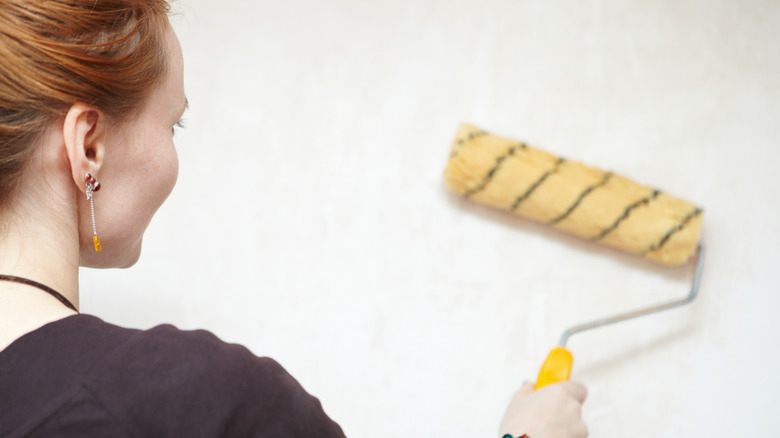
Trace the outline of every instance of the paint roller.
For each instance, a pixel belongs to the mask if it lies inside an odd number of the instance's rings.
[[[668,266],[683,265],[696,253],[696,267],[689,294],[683,299],[575,326],[564,332],[559,345],[551,351],[541,369],[535,388],[569,379],[573,360],[572,355],[564,346],[572,334],[677,307],[691,302],[697,296],[704,259],[704,247],[700,243],[703,210],[695,205],[651,187],[644,186],[617,174],[589,167],[579,162],[565,159],[514,140],[493,135],[472,125],[464,124],[458,130],[444,174],[445,183],[454,192],[470,200],[548,225],[563,232],[634,254]]]

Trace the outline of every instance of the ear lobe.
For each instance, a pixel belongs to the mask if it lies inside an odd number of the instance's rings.
[[[103,162],[108,126],[108,118],[102,111],[95,107],[81,103],[75,103],[67,112],[63,125],[64,142],[74,182],[82,193],[86,191],[84,178],[88,173],[96,177]]]

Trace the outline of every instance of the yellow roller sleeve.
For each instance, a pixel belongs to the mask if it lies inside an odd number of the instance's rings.
[[[534,388],[536,390],[550,384],[569,380],[570,375],[573,363],[573,358],[571,353],[563,347],[555,347],[550,352],[541,369]]]
[[[455,138],[444,175],[445,182],[450,189],[470,200],[543,223],[570,234],[639,255],[660,263],[672,266],[684,264],[693,253],[700,236],[703,214],[701,209],[690,203],[637,183],[619,175],[586,166],[581,163],[565,159],[517,141],[492,135],[468,124],[461,126]]]

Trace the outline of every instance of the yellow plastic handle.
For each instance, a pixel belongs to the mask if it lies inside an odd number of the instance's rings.
[[[548,355],[541,369],[533,390],[536,390],[553,383],[569,380],[570,375],[573,363],[573,357],[571,353],[564,348],[559,346],[552,349]]]

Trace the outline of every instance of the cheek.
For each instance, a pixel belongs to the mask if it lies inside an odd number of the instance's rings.
[[[142,221],[145,227],[170,194],[178,178],[178,157],[172,141],[158,138],[156,143],[146,148],[143,154],[144,158],[135,169],[138,171],[133,185],[134,195],[137,202],[137,207],[142,215]]]
[[[166,147],[166,153],[164,158],[159,161],[161,161],[159,189],[161,198],[160,203],[168,197],[175,185],[178,178],[179,164],[178,155],[172,143],[171,143],[170,147]]]

